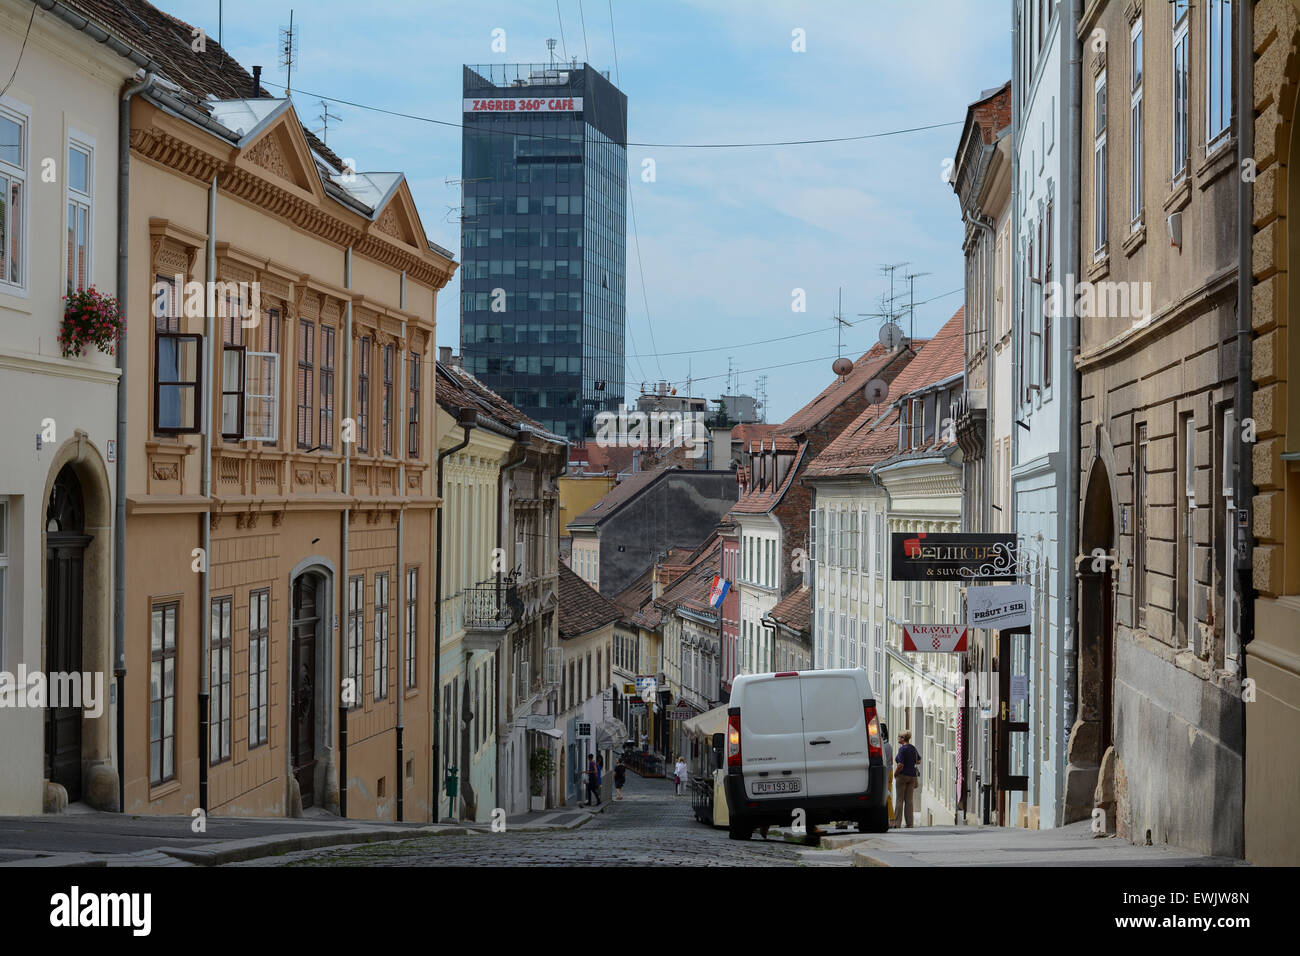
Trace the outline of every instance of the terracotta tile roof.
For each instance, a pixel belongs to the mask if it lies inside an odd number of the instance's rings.
[[[635,614],[650,599],[653,592],[653,579],[654,569],[653,565],[645,570],[626,587],[621,591],[612,596],[612,600],[619,605],[628,616]]]
[[[593,589],[566,565],[560,564],[558,578],[558,619],[559,635],[562,640],[577,637],[598,629],[623,617],[623,611],[616,603]]]
[[[732,430],[732,442],[742,442],[747,449],[750,441],[757,441],[761,439],[770,439],[776,434],[777,424],[761,423],[746,423],[735,426]]]
[[[205,53],[197,54],[193,51],[194,27],[142,0],[62,0],[67,6],[78,11],[157,63],[164,77],[184,89],[194,98],[191,104],[203,108],[206,97],[224,100],[255,97],[251,74],[222,48],[213,35],[205,36]],[[312,148],[338,172],[343,170],[342,160],[304,126],[304,134]],[[262,95],[272,95],[259,87]]]
[[[456,408],[474,408],[479,414],[480,423],[485,423],[484,419],[499,426],[498,431],[514,432],[524,427],[538,434],[545,439],[563,443],[563,438],[550,432],[516,408],[470,373],[456,365],[438,362],[436,366],[437,378],[435,393],[437,403],[454,415]]]
[[[804,633],[810,633],[811,607],[811,589],[806,585],[802,585],[784,598],[768,612],[768,616],[778,623],[793,631]]]
[[[595,525],[616,511],[670,471],[670,469],[635,472],[625,478],[588,509],[569,522],[570,527]]]
[[[841,381],[838,376],[816,397],[777,428],[777,434],[794,437],[801,435],[820,422],[882,371],[900,352],[886,352],[882,345],[876,344],[855,362],[853,370]]]
[[[720,572],[722,547],[721,541],[715,533],[689,566],[670,586],[666,587],[660,598],[655,603],[662,611],[680,606],[716,619],[718,612],[707,603],[714,577]]]
[[[571,470],[575,473],[600,474],[616,474],[631,470],[635,448],[625,445],[600,446],[593,441],[579,445],[575,443],[570,446],[570,456]]]
[[[742,496],[731,510],[731,514],[765,514],[778,504],[795,479],[806,453],[806,447],[801,445],[780,486],[774,489],[756,490],[751,489]]]
[[[960,373],[964,367],[964,307],[958,309],[933,338],[920,348],[918,354],[891,384],[888,402],[869,407],[811,462],[802,477],[813,478],[865,474],[872,466],[898,454],[898,411],[891,406],[899,398]],[[942,442],[930,449],[946,447]]]

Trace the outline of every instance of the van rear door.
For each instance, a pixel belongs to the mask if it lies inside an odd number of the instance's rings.
[[[741,714],[741,742],[742,770],[746,799],[757,800],[795,797],[806,792],[804,732],[800,683],[796,676],[782,677],[771,676],[748,679],[744,687]]]
[[[869,788],[869,754],[863,701],[864,691],[855,672],[823,672],[811,671],[802,673],[799,680],[804,726],[804,755],[807,781],[805,791],[810,797],[866,793]]]

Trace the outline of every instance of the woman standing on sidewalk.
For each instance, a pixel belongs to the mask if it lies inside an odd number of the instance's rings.
[[[626,768],[621,757],[614,767],[614,783],[616,791],[616,799],[621,800],[623,799],[622,791],[625,784],[626,774]]]
[[[911,732],[905,731],[899,734],[900,745],[895,759],[896,763],[895,778],[897,786],[897,794],[894,827],[902,827],[905,816],[907,828],[913,828],[913,798],[919,779],[920,754],[911,743]]]
[[[684,794],[686,788],[688,768],[683,756],[679,755],[676,762],[674,770],[675,794],[679,796]]]

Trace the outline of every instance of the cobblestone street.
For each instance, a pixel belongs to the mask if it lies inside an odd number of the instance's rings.
[[[688,796],[674,797],[671,781],[641,778],[629,773],[623,801],[616,801],[584,826],[571,830],[493,833],[489,830],[319,851],[305,851],[242,865],[379,866],[551,865],[740,866],[846,865],[847,860],[836,853],[815,850],[784,842],[774,832],[770,840],[730,841],[725,830],[707,827],[694,820]]]

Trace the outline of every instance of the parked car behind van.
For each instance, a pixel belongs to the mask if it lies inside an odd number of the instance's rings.
[[[846,669],[742,675],[735,678],[730,699],[726,745],[727,776],[724,783],[729,815],[729,837],[748,840],[755,828],[791,824],[795,809],[803,809],[806,827],[838,820],[857,820],[861,832],[885,832],[888,828],[886,805],[888,782],[874,696],[864,669]]]

